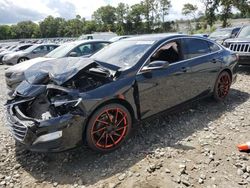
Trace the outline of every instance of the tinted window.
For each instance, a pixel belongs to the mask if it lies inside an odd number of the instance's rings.
[[[211,52],[215,52],[220,50],[219,46],[211,42],[208,42],[210,49]]]
[[[92,48],[92,44],[85,44],[81,45],[77,47],[73,50],[72,51],[72,52],[76,52],[78,57],[81,56],[88,55],[92,53],[93,52]]]
[[[24,50],[31,46],[32,45],[25,45],[27,46],[22,46],[18,49],[20,50]]]
[[[49,52],[55,49],[57,46],[51,45],[49,46],[47,46],[47,51],[49,51]]]
[[[38,53],[42,53],[46,51],[46,50],[45,46],[41,46],[37,47],[37,48],[33,50],[33,52]]]
[[[110,43],[95,43],[94,46],[94,50],[95,52],[98,51],[108,45]]]
[[[184,43],[183,54],[184,59],[188,59],[198,57],[210,53],[210,49],[208,45],[208,42],[204,40],[198,39],[193,39],[189,38],[191,39],[183,39]]]

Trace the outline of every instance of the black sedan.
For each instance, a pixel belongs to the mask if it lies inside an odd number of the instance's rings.
[[[228,94],[232,83],[236,80],[237,55],[212,41],[204,38],[182,35],[148,35],[127,39],[114,43],[95,54],[90,58],[64,58],[38,64],[32,67],[24,73],[26,78],[17,88],[12,99],[6,102],[8,126],[12,134],[17,141],[23,143],[29,150],[38,151],[62,151],[85,143],[91,148],[100,152],[109,152],[119,147],[129,136],[133,126],[137,122],[162,111],[172,109],[182,104],[208,96],[212,96],[218,101],[224,100]]]

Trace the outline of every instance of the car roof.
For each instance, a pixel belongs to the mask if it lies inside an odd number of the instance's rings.
[[[189,36],[187,35],[175,33],[163,33],[159,34],[148,34],[144,35],[136,36],[129,38],[123,40],[130,41],[159,41],[165,39],[176,37],[180,37]]]
[[[99,42],[112,43],[110,41],[106,40],[98,40],[95,39],[91,40],[80,40],[68,42],[61,44],[64,45],[71,44],[78,45],[86,43],[90,43]]]

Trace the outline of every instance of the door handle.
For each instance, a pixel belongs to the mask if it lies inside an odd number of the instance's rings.
[[[217,63],[217,59],[212,59],[212,63],[215,63],[213,64]]]
[[[182,66],[181,71],[185,73],[186,72],[188,72],[190,68],[188,67],[183,67]]]

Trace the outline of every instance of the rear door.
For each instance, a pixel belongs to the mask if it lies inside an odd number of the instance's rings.
[[[191,73],[189,79],[189,85],[192,89],[191,93],[193,97],[196,97],[207,94],[211,91],[213,90],[213,86],[216,79],[217,75],[221,68],[221,64],[222,60],[221,61],[219,50],[220,52],[221,48],[213,43],[206,40],[201,39],[197,38],[184,38],[183,40],[182,38],[183,48],[183,57],[188,63],[191,69]]]

